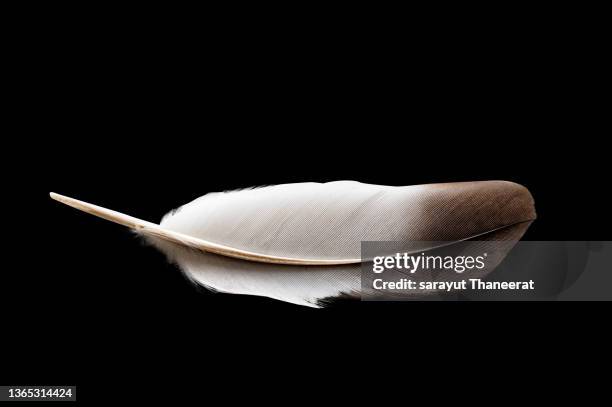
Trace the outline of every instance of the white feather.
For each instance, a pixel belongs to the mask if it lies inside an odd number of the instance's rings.
[[[178,264],[195,281],[214,290],[230,293],[264,296],[302,305],[318,306],[322,300],[343,295],[357,297],[362,294],[360,274],[361,241],[434,242],[459,242],[481,236],[503,236],[494,231],[502,231],[518,241],[525,228],[511,226],[527,224],[535,218],[532,197],[524,187],[510,182],[496,181],[394,187],[340,181],[322,184],[318,183],[288,184],[206,195],[167,214],[158,225],[52,193],[53,198],[79,209],[135,229]]]

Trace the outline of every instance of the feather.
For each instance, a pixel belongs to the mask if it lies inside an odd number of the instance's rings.
[[[326,299],[342,296],[358,297],[363,294],[360,281],[361,241],[438,242],[459,242],[480,239],[518,240],[528,225],[536,216],[532,197],[527,189],[517,184],[504,181],[491,181],[437,184],[397,187],[366,184],[350,181],[287,184],[219,193],[210,193],[167,214],[158,225],[67,197],[52,193],[51,197],[65,204],[134,229],[181,267],[194,281],[214,290],[231,293],[265,296],[302,305],[317,306]],[[435,246],[421,246],[418,250],[436,250]]]

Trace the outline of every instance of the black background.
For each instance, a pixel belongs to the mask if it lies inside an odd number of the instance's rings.
[[[108,387],[130,398],[173,396],[177,388],[193,396],[228,384],[230,395],[248,388],[271,398],[275,391],[254,385],[258,379],[275,387],[279,374],[292,384],[300,382],[299,372],[322,384],[353,373],[383,369],[382,349],[396,350],[399,364],[447,370],[444,360],[428,358],[453,350],[453,369],[473,363],[470,352],[504,350],[483,363],[520,362],[518,344],[526,345],[536,356],[530,363],[548,365],[567,354],[551,352],[551,344],[578,330],[595,343],[603,304],[529,303],[339,303],[329,309],[314,310],[261,298],[212,294],[191,284],[159,253],[122,228],[50,201],[49,190],[157,222],[165,212],[208,192],[277,183],[347,179],[393,185],[505,178],[526,185],[534,196],[539,217],[524,238],[534,240],[604,240],[609,237],[608,148],[602,139],[604,58],[597,43],[596,26],[578,36],[566,27],[545,28],[534,21],[528,32],[509,25],[492,33],[493,27],[455,31],[417,30],[402,34],[390,27],[376,36],[343,29],[324,31],[306,24],[293,32],[291,24],[274,30],[263,24],[236,30],[225,24],[211,25],[212,16],[197,24],[183,24],[176,16],[156,19],[137,13],[126,19],[82,18],[50,19],[45,10],[29,11],[13,33],[10,83],[15,89],[6,112],[10,119],[3,155],[5,222],[5,261],[0,279],[5,384],[77,384],[80,400],[113,399]]]

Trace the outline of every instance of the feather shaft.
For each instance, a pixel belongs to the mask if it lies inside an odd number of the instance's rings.
[[[55,200],[76,209],[135,230],[140,233],[183,245],[199,250],[234,258],[264,263],[296,265],[336,265],[361,263],[361,259],[342,259],[338,260],[320,259],[302,259],[269,255],[265,255],[229,247],[163,228],[159,225],[146,221],[115,211],[55,193],[51,192],[50,197]]]

